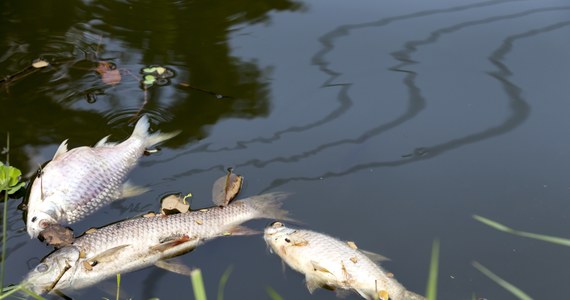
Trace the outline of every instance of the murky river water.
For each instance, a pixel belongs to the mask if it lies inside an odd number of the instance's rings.
[[[570,293],[569,248],[500,233],[474,220],[471,215],[478,214],[522,230],[569,237],[570,207],[570,2],[561,0],[527,1],[299,1],[180,1],[174,4],[157,1],[3,1],[0,5],[0,75],[3,79],[0,94],[0,146],[5,146],[4,133],[11,132],[10,163],[28,173],[52,156],[60,142],[69,137],[71,147],[91,145],[107,134],[120,141],[131,133],[130,119],[141,111],[150,115],[154,129],[184,131],[180,136],[164,144],[160,153],[145,158],[131,174],[131,182],[153,188],[150,193],[113,204],[74,226],[76,232],[157,209],[161,195],[173,192],[193,193],[193,207],[209,206],[211,184],[230,166],[247,179],[242,197],[268,191],[284,191],[294,193],[284,206],[308,228],[357,242],[360,247],[392,258],[383,265],[412,291],[425,291],[432,240],[441,240],[439,299],[471,299],[472,294],[489,299],[508,299],[513,297],[471,266],[476,260],[537,299],[558,299]],[[311,296],[304,287],[302,276],[288,269],[283,272],[278,257],[270,254],[260,236],[223,238],[210,242],[181,258],[186,265],[202,268],[210,298],[215,296],[220,275],[230,266],[234,268],[226,288],[226,299],[267,299],[266,286],[271,286],[286,299],[331,299],[335,294],[321,289]],[[154,267],[122,276],[123,296],[168,299],[193,298],[189,279]],[[26,235],[16,199],[9,204],[7,283],[17,283],[50,249]],[[141,69],[158,65],[172,70],[174,77],[143,89]],[[80,294],[80,299],[109,297],[105,290],[114,290],[114,279]],[[38,70],[29,69],[32,60],[42,57],[52,65]],[[261,230],[269,221],[253,221],[247,225]]]

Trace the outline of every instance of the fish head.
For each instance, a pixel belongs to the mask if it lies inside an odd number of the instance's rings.
[[[267,244],[271,247],[273,251],[277,252],[277,254],[280,254],[280,249],[284,249],[284,247],[287,247],[290,242],[290,236],[294,234],[297,230],[290,228],[286,227],[282,222],[277,221],[270,224],[265,228],[264,233],[264,238]]]
[[[25,205],[24,216],[28,232],[31,238],[37,238],[40,232],[46,228],[50,224],[57,223],[56,213],[57,209],[51,206],[55,203],[52,193],[47,193],[42,185],[41,169],[31,183],[30,181],[24,201]]]
[[[27,213],[26,221],[27,231],[31,238],[37,238],[42,231],[48,227],[48,225],[57,223],[57,219],[53,217],[53,214],[50,210],[46,211],[41,210],[34,207],[30,207]]]
[[[67,273],[77,265],[80,258],[81,251],[75,246],[69,246],[58,249],[47,256],[32,270],[31,270],[23,281],[23,285],[36,293],[40,294],[47,293],[63,285],[64,281],[68,283],[70,277]],[[67,279],[61,279],[65,277]]]

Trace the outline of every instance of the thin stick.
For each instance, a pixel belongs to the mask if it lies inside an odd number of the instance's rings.
[[[3,218],[2,233],[2,249],[0,273],[0,293],[2,292],[4,285],[5,264],[6,250],[7,219],[8,201],[8,191],[5,191],[4,194]],[[10,166],[9,165],[10,138],[9,133],[7,135],[7,144],[6,165]]]

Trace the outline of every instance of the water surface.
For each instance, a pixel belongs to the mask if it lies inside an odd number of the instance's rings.
[[[93,144],[109,133],[115,141],[126,138],[132,130],[131,117],[147,112],[156,131],[183,130],[180,136],[164,144],[160,153],[144,158],[131,175],[132,182],[153,188],[145,195],[117,202],[74,226],[76,232],[157,209],[160,196],[173,192],[193,193],[193,207],[209,206],[211,184],[231,166],[247,179],[242,197],[269,191],[293,192],[285,207],[308,228],[356,242],[361,248],[380,253],[392,259],[384,264],[407,288],[421,293],[425,290],[432,240],[441,240],[439,299],[471,299],[472,294],[489,299],[513,298],[470,265],[476,260],[537,299],[555,299],[570,293],[566,263],[570,258],[567,248],[499,233],[471,219],[475,213],[523,230],[567,237],[570,206],[570,100],[570,38],[570,4],[565,1],[342,1],[276,1],[266,3],[185,1],[167,4],[150,1],[69,1],[1,2],[0,7],[0,75],[3,79],[0,94],[0,131],[11,135],[10,163],[28,173],[52,156],[60,142],[69,137],[71,147]],[[217,239],[180,258],[185,264],[202,269],[209,294],[214,297],[221,274],[231,265],[234,269],[226,288],[226,299],[268,299],[265,288],[270,285],[286,299],[331,299],[335,294],[321,289],[310,296],[300,275],[288,269],[283,272],[278,257],[270,254],[260,236]],[[153,267],[122,276],[123,295],[139,299],[173,299],[192,292],[189,279]],[[10,202],[8,237],[7,283],[17,283],[50,249],[27,237],[16,200]],[[158,65],[168,67],[175,75],[164,85],[145,88],[140,83],[142,68]],[[114,279],[81,293],[81,299],[101,299],[114,289]],[[95,69],[102,63],[112,63],[121,74],[120,81],[109,85]],[[34,72],[27,69],[34,59],[42,57],[52,65]],[[261,230],[270,221],[254,221],[247,225]]]

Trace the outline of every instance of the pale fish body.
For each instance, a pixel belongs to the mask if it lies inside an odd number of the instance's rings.
[[[281,201],[286,195],[281,193],[269,193],[232,202],[226,207],[215,207],[171,215],[160,215],[131,219],[105,226],[91,233],[87,233],[76,239],[73,244],[59,249],[45,257],[39,265],[29,272],[23,283],[34,292],[40,293],[75,290],[90,286],[110,277],[147,267],[154,264],[172,271],[180,272],[180,266],[172,267],[165,259],[180,255],[192,250],[201,243],[220,236],[246,234],[253,233],[238,225],[249,220],[260,218],[285,218],[286,212],[280,209]]]
[[[355,291],[365,299],[402,300],[417,300],[425,298],[407,290],[389,273],[382,269],[370,256],[378,260],[381,256],[359,250],[353,243],[344,242],[324,234],[306,230],[289,228],[280,222],[274,222],[265,229],[264,238],[274,253],[281,257],[290,267],[306,276],[306,284],[311,293],[317,288],[321,287],[337,291],[350,290]]]
[[[52,160],[41,169],[31,184],[27,201],[26,223],[28,232],[31,237],[35,237],[50,224],[70,224],[78,221],[114,200],[142,193],[145,189],[133,187],[125,183],[127,174],[133,169],[139,159],[144,153],[145,149],[175,136],[178,133],[149,133],[149,122],[145,114],[137,123],[131,136],[126,140],[118,144],[107,143],[107,136],[93,147],[82,146],[67,151],[67,140],[60,145]]]

